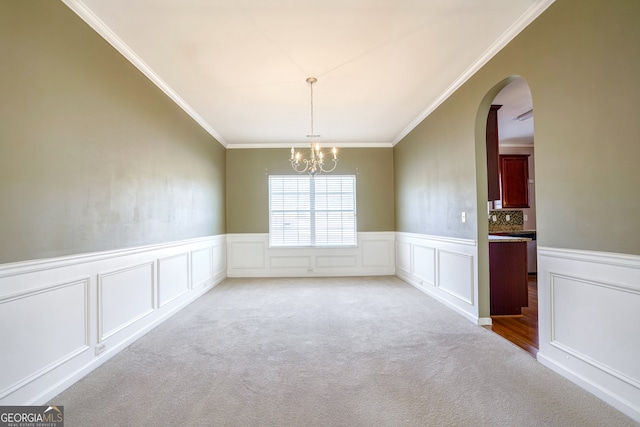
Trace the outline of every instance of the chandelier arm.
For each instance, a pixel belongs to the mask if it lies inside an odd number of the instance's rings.
[[[303,165],[299,162],[290,160],[292,168],[297,172],[302,173],[307,171],[309,167],[309,163],[307,159],[303,159],[304,165],[305,165],[303,169],[298,169]]]
[[[322,167],[324,163],[321,165],[320,166],[320,170],[323,172],[328,173],[332,172],[336,168],[338,161],[338,159],[333,159],[332,161],[334,162],[333,167],[330,169],[325,169]]]

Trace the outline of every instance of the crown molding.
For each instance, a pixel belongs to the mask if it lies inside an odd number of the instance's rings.
[[[110,44],[159,88],[202,127],[206,131],[222,145],[227,148],[227,144],[219,133],[214,129],[183,99],[159,76],[121,39],[80,0],[61,0],[66,5],[94,30]]]
[[[513,24],[464,72],[437,98],[419,115],[392,141],[393,147],[405,137],[449,97],[501,50],[523,30],[549,7],[556,0],[541,0],[533,5]]]
[[[285,149],[289,149],[293,146],[295,148],[309,148],[309,144],[293,143],[231,143],[226,146],[227,149],[266,149],[270,148]],[[332,147],[341,148],[393,148],[393,145],[389,142],[335,142],[337,143],[329,142],[320,142],[321,147],[326,148]]]

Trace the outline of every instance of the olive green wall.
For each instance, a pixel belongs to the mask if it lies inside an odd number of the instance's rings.
[[[266,173],[289,173],[288,150],[226,150],[219,144],[60,1],[0,1],[0,236],[0,263],[142,245],[221,233],[268,232]],[[486,172],[482,157],[483,119],[490,102],[509,76],[523,75],[532,90],[535,113],[537,227],[540,245],[639,254],[640,172],[635,164],[640,155],[640,85],[636,84],[640,71],[640,2],[633,0],[606,2],[558,0],[393,149],[342,149],[338,173],[358,173],[359,231],[402,231],[473,239],[486,233]],[[467,212],[467,223],[459,220],[462,212]]]
[[[227,233],[269,233],[268,191],[268,175],[295,174],[288,160],[291,152],[287,149],[233,149],[227,151]],[[357,226],[359,232],[394,231],[393,184],[393,148],[345,148],[339,150],[339,163],[333,174],[357,175]]]
[[[459,126],[461,118],[473,120],[478,106],[446,101],[394,148],[394,157],[396,209],[396,231],[453,237],[476,239],[476,205],[474,131],[473,126]],[[466,213],[467,221],[462,224],[461,217],[462,212]]]
[[[225,150],[173,102],[61,2],[46,0],[0,1],[0,232],[0,263],[136,246],[225,233],[224,193],[225,189]]]
[[[539,245],[545,246],[636,254],[640,254],[640,196],[640,168],[636,165],[639,158],[640,112],[640,24],[640,2],[634,0],[603,2],[572,0],[558,0],[541,15],[394,148],[396,188],[396,230],[400,231],[469,238],[486,234],[486,169],[483,157],[484,122],[489,104],[510,76],[521,75],[529,83],[533,98],[535,126],[537,224]],[[472,224],[460,223],[460,211],[471,210]]]

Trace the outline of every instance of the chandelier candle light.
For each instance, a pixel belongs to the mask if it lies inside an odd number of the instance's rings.
[[[309,77],[306,81],[310,85],[311,101],[311,134],[306,136],[312,139],[312,143],[310,145],[310,154],[309,159],[301,159],[301,153],[296,151],[292,146],[291,151],[291,156],[290,161],[293,169],[297,172],[303,173],[308,171],[308,172],[312,177],[321,172],[330,173],[336,168],[338,160],[337,157],[337,151],[335,147],[332,148],[333,160],[333,166],[329,169],[324,169],[325,163],[324,155],[318,143],[313,142],[314,138],[320,136],[314,134],[313,107],[313,84],[317,82],[317,79],[313,77]]]

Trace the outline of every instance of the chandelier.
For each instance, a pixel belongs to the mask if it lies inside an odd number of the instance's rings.
[[[317,78],[310,77],[305,80],[310,85],[311,113],[311,133],[307,137],[311,138],[309,159],[301,158],[302,156],[300,152],[296,152],[292,146],[291,151],[291,156],[290,161],[293,169],[297,172],[303,173],[308,172],[312,177],[321,172],[330,173],[336,168],[338,160],[337,157],[337,151],[335,147],[332,147],[333,165],[330,169],[325,167],[325,157],[318,143],[313,140],[320,136],[314,134],[313,105],[313,84],[317,82]]]

